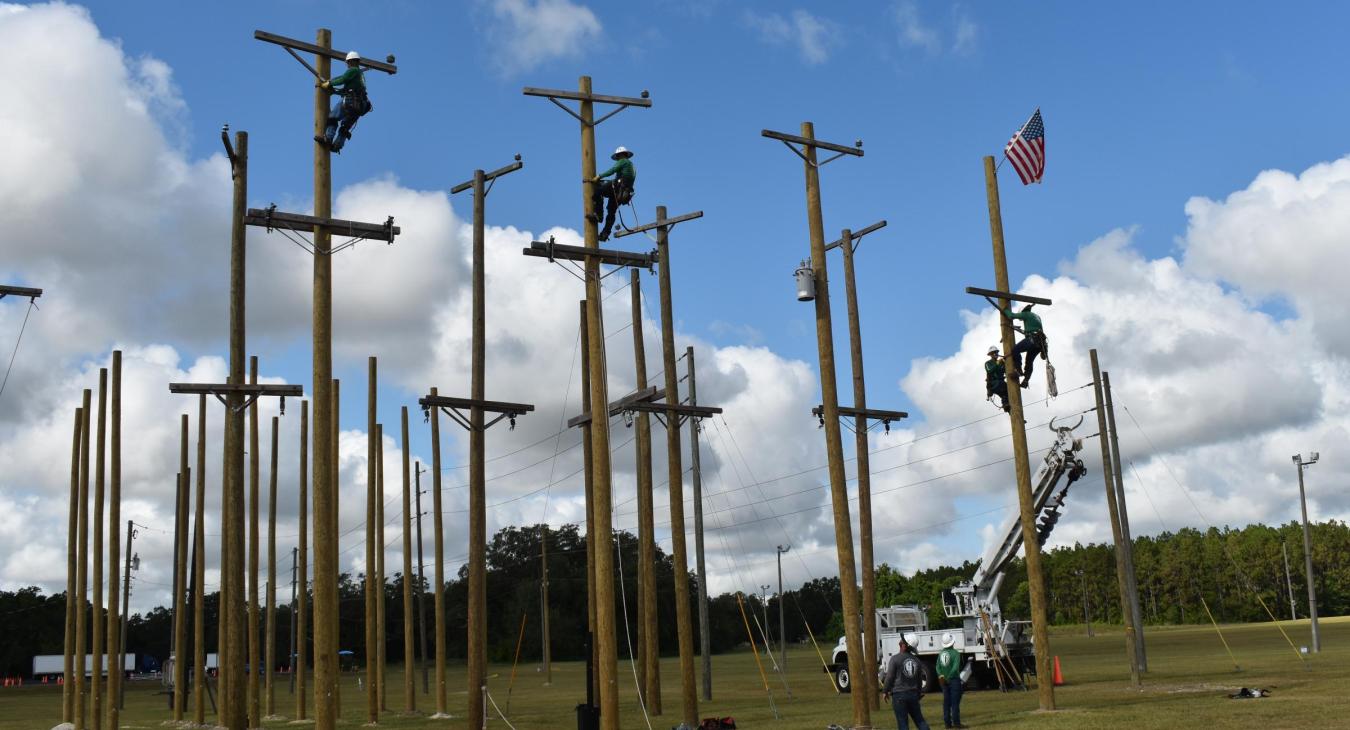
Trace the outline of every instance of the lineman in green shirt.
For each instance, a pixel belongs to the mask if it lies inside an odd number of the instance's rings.
[[[1013,312],[1010,308],[1003,310],[1004,314],[1014,321],[1019,320],[1023,323],[1025,337],[1015,345],[1012,355],[1014,375],[1020,377],[1020,386],[1026,389],[1029,385],[1036,356],[1046,357],[1047,344],[1040,316],[1031,311],[1034,305],[1028,304],[1019,312]],[[1025,352],[1025,358],[1020,356]]]
[[[618,205],[629,203],[633,195],[636,176],[635,168],[631,160],[633,153],[621,145],[610,157],[616,162],[611,168],[592,179],[592,213],[588,216],[592,222],[597,223],[601,221],[600,213],[602,201],[606,201],[604,224],[599,234],[599,241],[606,241],[612,229]],[[602,179],[614,175],[613,181]]]
[[[341,96],[333,104],[327,120],[327,125],[324,136],[316,135],[314,140],[335,153],[340,153],[345,141],[351,137],[352,130],[359,118],[369,112],[373,107],[369,100],[364,81],[364,71],[360,66],[361,57],[358,52],[352,51],[346,54],[347,70],[340,75],[318,85],[323,89]]]
[[[996,346],[991,346],[988,351],[988,359],[985,363],[986,383],[986,398],[991,398],[996,395],[1000,398],[1000,407],[1007,413],[1009,409],[1005,366],[1000,357],[1000,349]]]
[[[943,648],[939,654],[936,663],[938,680],[942,687],[944,727],[949,728],[963,728],[968,727],[960,722],[960,704],[963,692],[963,681],[961,677],[962,658],[960,652],[954,648],[955,639],[952,633],[945,632],[942,641]]]

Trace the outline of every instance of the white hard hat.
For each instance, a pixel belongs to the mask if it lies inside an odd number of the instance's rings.
[[[621,157],[631,157],[633,153],[625,147],[619,145],[611,156],[611,159],[618,159]]]
[[[917,642],[917,635],[912,632],[908,632],[903,635],[903,639],[905,643],[911,647],[915,646]]]
[[[987,354],[999,354],[1000,350],[998,346],[992,346],[988,349]]]
[[[953,635],[949,632],[944,632],[942,640],[942,647],[947,648],[952,647],[955,643]]]
[[[346,54],[345,59],[347,62],[356,61],[360,61],[361,57],[359,53],[355,51],[350,51]]]

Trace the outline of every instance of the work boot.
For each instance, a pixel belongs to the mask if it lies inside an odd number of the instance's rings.
[[[330,144],[326,137],[322,135],[314,135],[313,139],[317,143],[325,148],[329,148]]]

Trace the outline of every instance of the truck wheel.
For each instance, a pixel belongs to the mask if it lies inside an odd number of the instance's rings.
[[[851,693],[851,676],[845,659],[845,663],[841,664],[835,673],[835,681],[838,688],[841,693]]]

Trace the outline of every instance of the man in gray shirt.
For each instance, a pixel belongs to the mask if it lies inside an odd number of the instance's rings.
[[[882,691],[886,699],[891,702],[897,721],[897,730],[909,730],[909,717],[914,719],[917,730],[930,730],[923,716],[920,704],[924,674],[922,663],[910,650],[910,646],[914,639],[914,634],[905,634],[901,640],[897,652],[889,658],[882,684]]]

